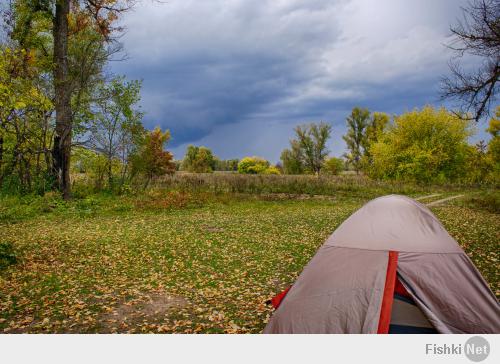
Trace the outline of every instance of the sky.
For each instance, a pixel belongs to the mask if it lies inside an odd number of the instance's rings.
[[[157,126],[171,130],[172,138],[167,148],[173,152],[176,159],[182,159],[188,144],[201,145],[211,148],[216,155],[224,159],[256,155],[277,163],[282,151],[294,136],[294,127],[300,124],[323,121],[330,123],[333,131],[328,147],[332,156],[341,156],[345,151],[345,120],[354,106],[366,107],[370,110],[397,114],[429,104],[437,106],[444,104],[439,97],[440,79],[448,73],[448,62],[452,54],[445,46],[450,40],[449,28],[461,15],[462,0],[204,0],[168,0],[160,3],[144,0],[121,19],[127,30],[121,40],[127,55],[127,60],[112,63],[111,72],[143,81],[141,107],[145,113],[145,125],[150,128]],[[474,140],[486,138],[482,123]],[[475,66],[470,59],[467,66]]]

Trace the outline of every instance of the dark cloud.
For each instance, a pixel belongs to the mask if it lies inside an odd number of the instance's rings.
[[[260,0],[213,0],[207,1],[173,0],[165,4],[143,3],[123,20],[128,30],[123,42],[130,57],[127,61],[113,65],[113,71],[144,81],[142,104],[148,127],[159,125],[172,131],[172,147],[177,158],[181,158],[188,143],[210,146],[222,158],[239,157],[250,154],[259,155],[277,162],[281,150],[287,146],[295,125],[310,121],[325,120],[335,125],[330,148],[333,154],[342,155],[344,146],[341,136],[345,132],[344,121],[352,107],[360,105],[378,111],[398,113],[428,104],[440,104],[437,89],[440,77],[447,71],[448,50],[442,44],[447,42],[449,24],[458,17],[463,1],[341,0]]]

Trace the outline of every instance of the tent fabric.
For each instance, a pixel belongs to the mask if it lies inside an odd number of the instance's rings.
[[[325,245],[351,248],[405,252],[440,253],[459,253],[463,251],[427,207],[405,196],[391,195],[377,198],[369,202],[343,222],[339,227],[326,241]]]
[[[347,219],[326,241],[306,267],[283,300],[265,328],[263,333],[377,333],[382,314],[383,323],[387,324],[387,316],[382,309],[386,285],[398,294],[405,290],[432,327],[419,327],[423,332],[436,330],[440,333],[500,333],[500,304],[470,260],[428,208],[405,196],[390,195],[378,198],[369,202]],[[398,254],[396,270],[401,284],[391,277],[387,283],[387,274],[391,251]],[[410,327],[393,322],[388,329],[389,333],[406,331]]]
[[[398,272],[401,278],[401,282],[435,328],[441,333],[454,333],[458,334],[473,333],[500,333],[500,305],[484,280],[465,253],[455,254],[434,254],[400,253],[399,257]]]
[[[366,250],[357,250],[323,246],[305,268],[286,296],[266,327],[263,333],[376,333],[377,331],[388,262],[388,252],[382,252]]]

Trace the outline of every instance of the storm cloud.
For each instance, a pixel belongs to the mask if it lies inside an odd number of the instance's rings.
[[[281,150],[286,147],[296,125],[312,121],[327,121],[333,125],[334,131],[330,146],[333,156],[342,154],[345,147],[341,138],[345,131],[345,118],[354,106],[367,107],[371,110],[398,113],[428,104],[439,105],[438,91],[440,78],[446,73],[450,51],[443,45],[449,41],[449,27],[460,15],[461,1],[451,0],[432,1],[374,0],[257,0],[171,0],[162,4],[143,1],[122,20],[128,30],[122,40],[128,56],[128,60],[112,64],[112,71],[134,79],[143,79],[142,104],[147,127],[159,126],[172,130],[171,147],[176,158],[182,158],[186,145],[192,144],[209,146],[220,157],[227,158],[258,155],[277,162]]]

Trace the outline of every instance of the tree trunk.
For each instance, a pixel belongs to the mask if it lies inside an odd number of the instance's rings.
[[[113,181],[112,170],[112,160],[110,157],[108,160],[108,172],[107,170],[108,178],[108,185],[110,191],[112,188]]]
[[[53,166],[53,172],[54,176],[57,180],[59,188],[63,194],[63,199],[69,199],[71,190],[70,177],[70,162],[72,131],[71,90],[68,75],[68,18],[70,10],[70,0],[57,0],[53,27],[54,49],[54,80],[56,121],[53,148],[52,152]]]

